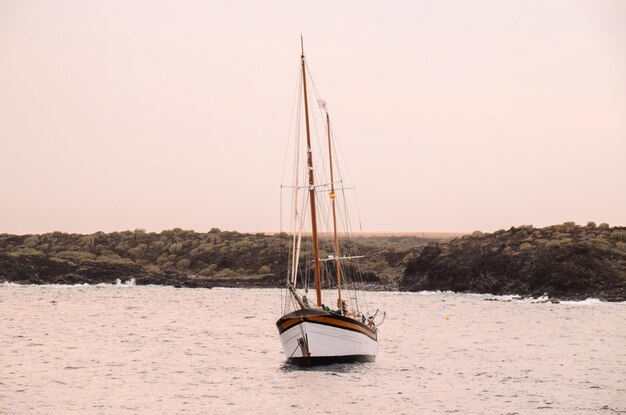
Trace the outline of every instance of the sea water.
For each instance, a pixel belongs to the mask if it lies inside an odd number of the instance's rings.
[[[0,414],[145,414],[178,413],[206,414],[289,413],[349,413],[570,414],[613,413],[626,412],[626,304],[594,301],[551,303],[491,296],[441,293],[368,292],[364,297],[388,314],[379,331],[379,354],[376,363],[345,364],[307,369],[286,366],[274,321],[280,316],[281,290],[271,289],[193,289],[151,286],[115,285],[81,286],[25,286],[0,284]]]

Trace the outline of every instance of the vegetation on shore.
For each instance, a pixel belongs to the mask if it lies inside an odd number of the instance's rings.
[[[177,228],[156,233],[150,233],[140,230],[107,233],[99,232],[88,235],[55,232],[38,235],[18,235],[0,234],[0,279],[29,282],[63,282],[64,278],[71,282],[114,282],[118,278],[136,278],[139,282],[152,283],[168,282],[172,285],[202,285],[238,283],[252,285],[281,285],[285,274],[281,268],[292,241],[287,234],[250,234],[226,231],[215,228],[205,234]],[[425,245],[429,240],[421,237],[408,236],[371,236],[354,238],[351,243],[355,249],[366,256],[361,265],[362,271],[368,274],[371,281],[395,282],[404,272],[404,258],[417,247]],[[310,241],[303,241],[303,251],[312,249]],[[329,253],[322,251],[322,256]]]
[[[529,225],[512,228],[491,233],[476,232],[444,243],[433,243],[423,249],[408,262],[405,274],[400,283],[400,289],[412,291],[431,290],[451,290],[457,292],[466,292],[519,295],[536,297],[544,295],[561,299],[581,299],[591,297],[617,301],[626,301],[626,227],[611,227],[607,224],[597,225],[591,221],[584,227],[571,222],[537,229]]]
[[[356,237],[350,243],[350,248],[366,256],[359,265],[366,281],[410,291],[431,290],[536,296],[546,295],[556,298],[578,299],[592,297],[619,301],[626,300],[626,227],[616,227],[590,222],[584,226],[567,223],[537,229],[530,224],[490,233],[477,232],[452,239],[429,239],[413,235]],[[249,234],[215,229],[205,233],[176,229],[151,234],[140,230],[85,235],[56,232],[38,235],[18,235],[0,234],[0,280],[24,283],[107,283],[134,278],[138,284],[156,284],[195,287],[229,286],[276,287],[284,285],[286,270],[281,269],[290,250],[291,240],[287,234]],[[303,241],[303,251],[312,250],[310,239]],[[330,254],[322,248],[322,256]]]

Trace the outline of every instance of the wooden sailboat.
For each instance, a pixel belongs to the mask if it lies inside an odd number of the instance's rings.
[[[305,153],[306,164],[300,169],[296,161],[294,186],[289,186],[293,191],[294,230],[291,239],[291,255],[282,317],[276,322],[284,352],[289,362],[301,366],[349,362],[370,362],[375,360],[378,351],[377,330],[372,314],[361,309],[356,290],[347,294],[343,278],[359,275],[357,266],[352,263],[362,257],[350,251],[350,245],[340,245],[340,235],[338,228],[338,189],[343,196],[345,188],[342,180],[335,177],[334,164],[335,159],[331,130],[330,118],[324,101],[320,112],[325,115],[325,128],[328,152],[324,172],[314,164],[314,157],[307,86],[307,68],[304,50],[302,46],[301,63],[301,89],[304,109],[304,118],[306,141],[299,151]],[[315,292],[315,303],[308,299],[308,272],[312,272]],[[330,224],[328,232],[320,234],[319,225],[319,209]],[[327,243],[333,254],[321,259],[321,242]],[[305,259],[303,245],[308,243],[309,233],[311,246],[308,250],[312,258]],[[305,222],[310,222],[310,232],[305,231]],[[330,181],[326,182],[315,181],[319,176]],[[341,236],[348,236],[347,230]],[[337,309],[333,307],[336,298]]]

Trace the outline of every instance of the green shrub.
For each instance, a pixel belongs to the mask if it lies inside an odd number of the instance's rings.
[[[19,248],[16,250],[9,253],[8,255],[15,257],[24,256],[42,256],[45,254],[44,253],[40,251],[33,248],[27,247],[23,247],[25,248]]]
[[[131,259],[121,257],[117,254],[111,253],[112,254],[100,255],[96,258],[97,262],[113,264],[118,264],[127,265],[134,264],[134,263]]]
[[[257,274],[268,274],[270,271],[270,266],[266,265],[263,265],[257,270]]]
[[[169,257],[168,254],[164,253],[163,253],[156,259],[156,263],[160,265],[165,263],[169,261]]]
[[[626,232],[622,231],[613,231],[610,236],[612,240],[613,239],[619,241],[625,241],[626,239]]]
[[[63,251],[56,254],[56,257],[74,262],[79,262],[77,263],[88,261],[92,261],[96,259],[96,255],[89,252],[79,251]]]
[[[184,270],[188,269],[191,264],[191,261],[188,259],[180,259],[176,264],[176,268],[180,270]]]
[[[602,238],[590,238],[588,241],[591,245],[597,248],[605,249],[609,247],[610,245],[608,241],[606,239]]]
[[[594,229],[598,226],[592,221],[588,221],[586,227],[587,227],[591,229]]]
[[[170,245],[169,244],[168,251],[172,254],[177,254],[183,251],[183,244],[180,242],[177,243],[174,243]]]
[[[242,240],[240,241],[239,241],[234,244],[234,248],[238,250],[244,250],[251,247],[253,245],[252,242],[251,242],[247,240]]]
[[[217,265],[216,264],[212,264],[208,266],[200,271],[200,275],[205,276],[210,276],[214,274],[217,267]]]
[[[609,229],[609,224],[605,223],[601,223],[598,227],[600,229]]]

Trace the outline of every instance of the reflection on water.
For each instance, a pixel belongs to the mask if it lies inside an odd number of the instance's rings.
[[[614,413],[626,410],[626,331],[623,319],[626,314],[626,304],[592,302],[556,304],[514,300],[477,295],[458,295],[447,293],[367,293],[370,300],[389,313],[379,333],[380,352],[376,363],[342,364],[304,369],[286,365],[274,323],[280,314],[279,290],[241,289],[177,289],[169,287],[101,286],[19,286],[7,284],[0,286],[0,413],[15,414],[86,413],[293,413],[297,412],[348,413],[546,413]]]

